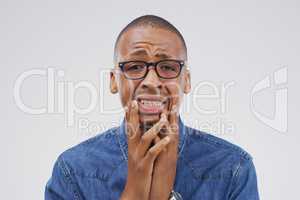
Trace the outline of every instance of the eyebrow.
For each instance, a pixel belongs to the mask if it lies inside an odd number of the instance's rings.
[[[140,49],[136,50],[129,54],[131,56],[145,56],[147,55],[147,51],[143,49]],[[158,58],[167,59],[172,57],[162,52],[159,52],[155,54],[155,57],[160,57]]]

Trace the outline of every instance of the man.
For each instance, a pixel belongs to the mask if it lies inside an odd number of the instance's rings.
[[[151,15],[146,15],[136,19],[126,26],[119,35],[115,45],[115,53],[114,57],[115,67],[111,73],[110,89],[112,93],[119,93],[122,106],[125,110],[125,118],[120,127],[113,128],[66,151],[58,158],[53,170],[53,174],[46,187],[45,196],[47,200],[65,199],[90,200],[98,199],[147,200],[187,199],[192,200],[259,200],[255,169],[250,155],[240,148],[221,139],[184,125],[179,116],[178,111],[184,94],[188,94],[190,90],[190,73],[186,65],[187,61],[187,51],[184,39],[177,29],[167,21],[159,17]]]

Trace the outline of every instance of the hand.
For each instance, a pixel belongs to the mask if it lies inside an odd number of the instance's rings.
[[[170,141],[170,137],[166,137],[163,139],[157,142],[154,146],[150,147],[152,142],[158,134],[163,126],[165,126],[167,122],[166,116],[164,114],[161,118],[157,123],[146,132],[142,136],[139,124],[138,109],[137,101],[133,101],[132,103],[126,111],[126,123],[128,147],[128,173],[126,185],[121,197],[122,200],[128,199],[133,200],[148,200],[150,192],[152,177],[154,162],[157,157],[162,151],[165,147],[166,148]]]
[[[170,137],[170,142],[163,152],[159,154],[155,162],[151,188],[150,193],[150,200],[167,200],[173,188],[175,178],[176,174],[177,157],[179,139],[178,122],[177,112],[175,107],[173,107],[171,112],[169,115],[169,122],[166,123],[166,131],[165,135],[160,136],[163,138]],[[162,139],[157,136],[155,139],[155,143],[159,143]]]

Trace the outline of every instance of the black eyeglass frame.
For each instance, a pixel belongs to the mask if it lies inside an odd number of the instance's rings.
[[[162,79],[174,79],[178,77],[181,73],[183,66],[184,68],[185,62],[184,60],[166,59],[165,59],[155,62],[148,62],[139,60],[135,60],[129,61],[119,62],[118,65],[119,66],[121,70],[124,74],[127,79],[134,80],[144,79],[147,75],[149,71],[149,67],[152,66],[153,66],[158,77]],[[160,76],[157,70],[157,65],[162,62],[166,62],[167,61],[174,61],[178,63],[180,67],[178,74],[174,77],[168,78]],[[124,71],[124,65],[131,62],[138,62],[145,63],[147,70],[144,76],[140,78],[133,78],[127,77],[125,72]]]

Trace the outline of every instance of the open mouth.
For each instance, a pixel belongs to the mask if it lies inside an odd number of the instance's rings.
[[[137,99],[139,107],[139,112],[142,114],[158,114],[162,113],[162,112],[165,107],[167,103],[167,99],[161,97],[153,96],[139,96]]]

